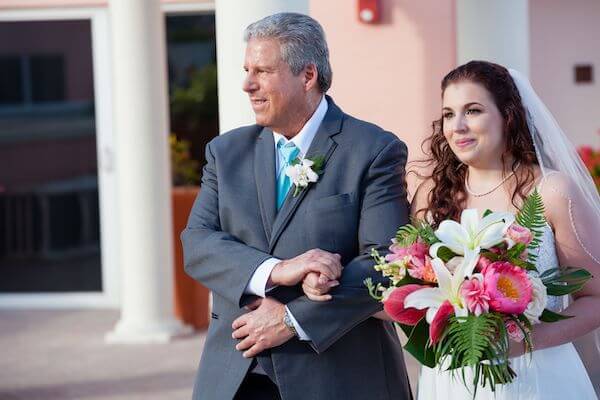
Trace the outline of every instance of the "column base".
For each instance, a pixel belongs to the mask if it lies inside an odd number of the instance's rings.
[[[161,343],[168,343],[175,339],[191,335],[194,331],[193,328],[180,322],[177,318],[161,321],[151,321],[144,323],[121,320],[117,323],[113,331],[109,332],[105,335],[105,342],[109,344],[138,344]]]

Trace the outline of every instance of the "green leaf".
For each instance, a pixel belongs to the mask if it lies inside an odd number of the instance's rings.
[[[507,257],[511,259],[514,258],[518,258],[523,252],[527,247],[524,243],[516,243],[512,248],[508,250],[507,255]]]
[[[415,243],[419,237],[419,231],[416,227],[411,224],[406,224],[398,229],[395,237],[398,245],[403,247],[407,247]]]
[[[412,277],[409,273],[405,273],[407,274],[399,281],[395,284],[396,287],[405,286],[403,285],[412,284],[427,285],[431,285],[431,283],[423,280]]]
[[[447,262],[451,259],[457,256],[454,252],[447,247],[443,246],[438,249],[437,255],[442,261]]]
[[[551,322],[555,322],[566,319],[572,318],[572,316],[562,315],[546,309],[545,308],[543,312],[539,318],[540,321],[551,323]]]
[[[312,167],[313,171],[318,174],[322,174],[325,160],[326,159],[322,156],[315,156],[308,159],[310,160],[314,163]]]
[[[537,269],[534,264],[531,263],[527,261],[523,261],[522,259],[518,258],[512,258],[508,260],[512,263],[512,264],[520,267],[526,270],[531,271],[537,271]]]
[[[557,296],[561,296],[573,293],[580,290],[592,276],[587,270],[579,268],[569,267],[564,268],[556,268],[550,269],[541,274],[540,278],[546,287],[548,295]]]
[[[510,367],[508,356],[508,337],[503,319],[500,315],[493,313],[487,313],[479,316],[469,315],[465,317],[450,317],[448,328],[441,339],[434,347],[437,365],[445,360],[449,360],[449,369],[454,376],[460,369],[463,382],[469,389],[464,373],[465,368],[472,368],[474,372],[474,379],[471,384],[475,394],[480,383],[484,387],[489,385],[493,392],[496,385],[508,383],[512,381],[516,375]]]
[[[488,251],[483,251],[482,253],[481,251],[481,256],[486,258],[493,262],[498,261],[499,261],[503,258],[501,256],[495,253]]]
[[[424,317],[417,325],[412,326],[396,323],[407,336],[408,340],[404,348],[409,353],[422,364],[431,368],[436,367],[435,355],[432,349],[429,345],[429,326]]]
[[[528,246],[528,261],[534,264],[537,258],[536,253],[537,252],[531,251],[536,249],[540,246],[543,234],[543,230],[546,224],[546,220],[544,214],[545,210],[542,198],[536,188],[525,200],[523,205],[516,217],[516,222],[520,225],[527,228],[532,232],[533,238],[532,242]]]
[[[486,209],[483,214],[483,218],[484,218],[489,215],[493,213],[492,210],[488,209]]]

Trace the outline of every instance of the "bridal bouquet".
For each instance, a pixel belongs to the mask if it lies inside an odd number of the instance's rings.
[[[424,221],[416,221],[400,228],[390,247],[390,253],[382,258],[375,249],[372,254],[376,262],[375,269],[389,279],[389,285],[375,284],[369,279],[365,281],[371,295],[382,302],[385,310],[399,325],[409,338],[405,348],[425,366],[445,368],[454,373],[460,371],[466,385],[465,368],[473,369],[473,384],[475,394],[479,384],[484,387],[489,384],[493,392],[497,385],[510,383],[516,376],[509,363],[509,340],[522,342],[528,352],[532,350],[530,332],[532,325],[541,322],[553,322],[571,317],[558,314],[546,308],[548,296],[563,296],[579,290],[591,276],[586,270],[573,268],[555,268],[538,275],[535,265],[537,249],[540,245],[545,224],[543,203],[540,195],[535,191],[527,198],[519,214],[486,211],[481,219],[475,209],[463,210],[460,223],[450,220],[442,221],[436,231]]]

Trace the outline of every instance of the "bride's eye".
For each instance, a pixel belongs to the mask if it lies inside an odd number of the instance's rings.
[[[468,115],[473,115],[480,114],[482,111],[480,109],[474,108],[470,108],[472,109],[468,109],[466,113]]]
[[[446,112],[442,114],[443,119],[447,119],[445,120],[452,118],[453,114],[452,112]]]

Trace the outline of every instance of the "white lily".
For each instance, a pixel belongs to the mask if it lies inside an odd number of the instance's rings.
[[[438,287],[430,287],[421,289],[413,292],[406,297],[404,302],[405,308],[427,309],[426,318],[427,322],[431,324],[435,317],[440,307],[447,301],[452,305],[456,316],[468,316],[468,311],[464,304],[460,292],[460,288],[465,279],[471,276],[479,259],[478,252],[468,251],[461,263],[457,267],[452,275],[440,258],[434,258],[431,263],[438,282]]]
[[[296,196],[299,192],[301,190],[305,188],[311,183],[317,182],[319,177],[317,173],[311,168],[315,163],[311,160],[306,158],[293,165],[289,166],[285,169],[285,174],[290,178],[292,183],[295,187],[294,196]]]
[[[515,218],[513,214],[505,212],[493,212],[480,219],[476,209],[464,209],[461,215],[461,220],[460,225],[457,221],[447,220],[443,221],[435,232],[436,237],[441,241],[430,246],[430,254],[432,258],[437,257],[438,250],[442,247],[447,247],[456,254],[463,255],[471,251],[478,253],[483,248],[490,248],[504,241],[506,231],[510,225],[514,222]]]

